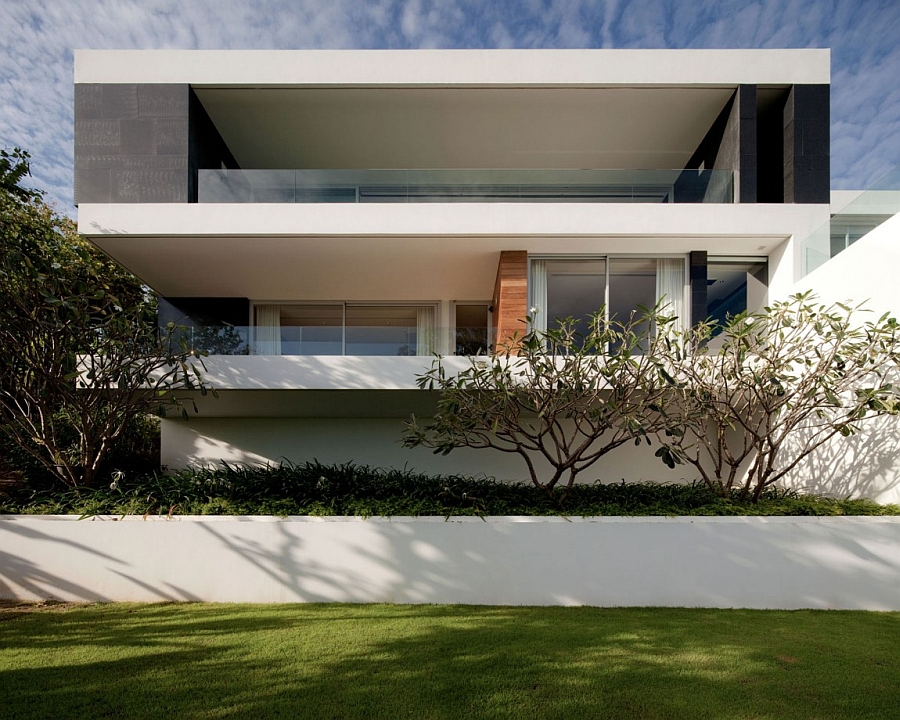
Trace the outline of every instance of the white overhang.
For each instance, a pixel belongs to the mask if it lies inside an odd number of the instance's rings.
[[[515,88],[410,88],[196,88],[197,95],[242,169],[350,168],[607,168],[670,169],[684,167],[733,94],[734,87],[709,87]]]
[[[314,87],[318,86],[535,87],[546,86],[593,87],[623,85],[630,86],[772,84],[827,84],[830,80],[830,51],[826,49],[654,50],[619,49],[577,50],[75,50],[75,83],[189,83],[196,86],[259,86]]]
[[[716,255],[768,255],[791,237],[803,238],[828,221],[828,205],[548,204],[273,205],[82,205],[79,210],[79,231],[155,289],[168,296],[236,296],[262,300],[306,299],[423,301],[444,298],[489,299],[501,250],[526,250],[533,254],[669,254],[703,250]]]

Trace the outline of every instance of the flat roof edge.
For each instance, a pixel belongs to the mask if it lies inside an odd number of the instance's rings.
[[[577,86],[646,85],[828,84],[830,80],[830,49],[695,49],[677,50],[589,49],[585,50],[75,50],[75,83],[188,83],[200,86],[329,86]]]

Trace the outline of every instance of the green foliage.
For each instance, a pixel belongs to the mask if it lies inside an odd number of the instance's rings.
[[[762,312],[737,315],[722,327],[705,322],[657,348],[667,368],[672,397],[667,409],[671,422],[661,434],[663,449],[656,453],[669,465],[682,460],[692,464],[713,490],[727,497],[737,488],[740,496],[757,500],[819,447],[837,437],[854,435],[866,420],[900,412],[900,398],[893,383],[900,344],[899,324],[887,315],[864,322],[860,306],[818,304],[815,297],[807,292],[773,304]]]
[[[181,397],[174,392],[183,389],[206,390],[196,359],[175,340],[175,327],[161,337],[155,321],[155,302],[138,280],[80,236],[71,221],[54,213],[32,191],[17,192],[6,187],[9,182],[18,183],[27,173],[27,153],[13,151],[0,194],[0,438],[32,456],[58,480],[70,485],[91,485],[118,440],[136,417],[174,405],[184,410]]]
[[[13,148],[12,150],[0,149],[0,193],[9,195],[21,200],[27,201],[36,199],[42,196],[42,192],[34,189],[23,188],[22,183],[30,174],[29,153],[21,148]]]
[[[408,470],[381,470],[352,464],[332,466],[310,463],[264,467],[226,466],[219,468],[134,477],[126,475],[108,486],[65,490],[29,488],[10,492],[5,499],[0,496],[0,513],[72,514],[237,515],[466,516],[563,515],[577,516],[710,515],[900,515],[900,507],[879,505],[865,500],[831,500],[772,490],[765,491],[756,505],[740,502],[737,493],[722,498],[703,483],[677,484],[578,483],[566,492],[549,493],[529,483],[503,483],[487,477],[422,475]]]
[[[663,316],[658,308],[634,313],[626,320],[607,319],[603,307],[589,318],[587,332],[581,334],[575,319],[566,318],[547,331],[531,331],[496,356],[469,358],[469,366],[456,374],[448,373],[441,357],[417,380],[419,388],[440,391],[436,415],[422,425],[414,416],[404,432],[405,447],[425,446],[444,456],[459,447],[488,448],[521,456],[534,486],[552,495],[564,477],[563,488],[572,489],[577,476],[613,450],[629,442],[650,444],[653,435],[667,426],[665,409],[669,392],[663,368],[657,361],[656,345],[665,342],[675,318]],[[544,476],[535,461],[550,465],[550,475]]]

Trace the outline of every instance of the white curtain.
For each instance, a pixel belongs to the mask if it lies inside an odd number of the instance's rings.
[[[280,305],[257,305],[255,309],[256,313],[256,353],[260,355],[281,355]]]
[[[534,260],[531,264],[531,286],[530,291],[531,305],[528,313],[531,318],[531,330],[542,332],[547,330],[548,319],[547,276],[547,263],[543,260]]]
[[[416,356],[428,356],[434,354],[435,350],[435,337],[436,333],[435,322],[435,308],[432,306],[422,306],[417,308],[417,315]]]
[[[684,294],[685,294],[685,263],[683,259],[674,258],[670,259],[659,258],[657,262],[656,283],[656,300],[661,303],[660,309],[664,314],[678,316],[675,326],[681,328],[686,326]]]

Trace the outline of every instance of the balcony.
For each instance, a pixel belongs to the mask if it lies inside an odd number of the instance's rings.
[[[200,170],[198,180],[198,202],[205,203],[510,203],[734,203],[733,172],[729,170],[669,170],[445,169],[386,169],[382,170]]]
[[[436,328],[419,325],[383,324],[379,325],[282,327],[278,329],[262,326],[237,326],[225,325],[184,327],[176,332],[176,343],[183,343],[185,348],[198,354],[213,356],[298,356],[333,357],[337,356],[370,357],[421,357],[427,366],[435,353],[451,355],[486,355],[489,349],[487,327]]]

